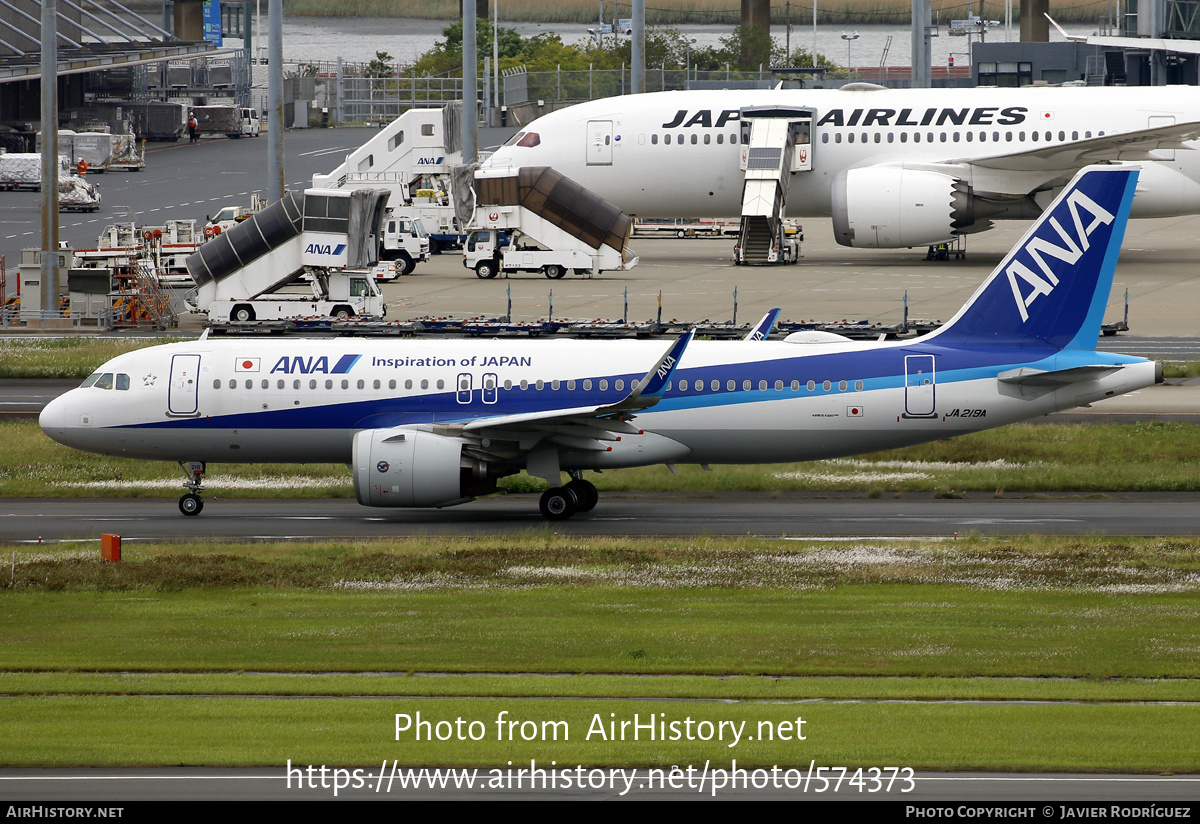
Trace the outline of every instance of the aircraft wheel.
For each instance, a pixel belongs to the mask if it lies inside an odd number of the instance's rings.
[[[199,496],[193,493],[187,493],[180,498],[178,504],[181,513],[186,516],[194,516],[199,514],[203,508],[203,501]]]
[[[547,490],[542,496],[539,504],[541,513],[547,520],[556,521],[569,519],[578,509],[578,504],[574,493],[568,488],[558,487]]]
[[[574,495],[578,503],[576,512],[583,513],[591,511],[597,505],[599,498],[598,491],[592,482],[581,479],[569,482],[565,488]]]
[[[565,275],[566,271],[564,267],[559,265],[552,264],[545,267],[544,271],[547,278],[554,279],[560,279]]]

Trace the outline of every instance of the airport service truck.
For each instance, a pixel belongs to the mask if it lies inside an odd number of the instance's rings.
[[[383,317],[387,313],[383,298],[369,271],[316,269],[311,271],[308,284],[300,280],[285,284],[277,291],[270,291],[245,299],[231,298],[227,301],[215,301],[207,305],[209,323],[243,322],[317,317],[344,320],[354,317]]]
[[[388,275],[377,274],[378,279],[388,280],[411,273],[418,262],[426,262],[430,256],[430,239],[419,219],[390,214],[385,221],[380,242],[379,257],[380,261],[393,261],[395,265],[381,269]]]

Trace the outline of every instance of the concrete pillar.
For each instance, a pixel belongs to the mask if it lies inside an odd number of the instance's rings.
[[[756,27],[760,28],[769,35],[770,27],[770,0],[741,0],[741,26],[746,27]]]
[[[1022,0],[1020,16],[1020,42],[1049,42],[1049,22],[1045,15],[1049,10],[1049,0]]]
[[[911,58],[912,70],[912,84],[914,88],[931,88],[931,53],[929,32],[932,24],[931,7],[931,0],[912,0]]]
[[[203,41],[203,0],[174,0],[174,24],[172,30],[176,37],[183,41],[192,42]]]
[[[476,18],[487,21],[490,17],[489,8],[489,0],[476,0]],[[462,19],[463,13],[463,0],[459,0],[459,19]]]

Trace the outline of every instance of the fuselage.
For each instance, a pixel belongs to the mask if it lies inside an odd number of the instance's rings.
[[[90,383],[56,399],[42,413],[41,426],[56,441],[88,451],[136,458],[216,462],[350,462],[352,436],[361,430],[412,427],[448,432],[482,418],[598,406],[622,400],[664,352],[663,341],[414,341],[343,340],[221,341],[172,344],[119,356],[98,369]],[[1034,348],[939,347],[936,335],[915,341],[879,343],[695,342],[687,349],[661,402],[633,419],[644,434],[627,436],[601,452],[560,447],[562,468],[613,468],[663,462],[760,463],[807,460],[865,452],[952,436],[1047,414],[1154,382],[1154,364],[1139,359],[1104,353]],[[1029,394],[1004,390],[996,376],[1023,367],[1052,371],[1098,362],[1127,365],[1111,378]],[[532,428],[528,438],[546,437]]]
[[[728,90],[667,92],[611,98],[578,104],[536,119],[487,161],[496,166],[550,166],[636,217],[722,217],[740,214],[744,175],[739,166],[739,112],[744,107],[772,105],[813,109],[812,170],[792,174],[786,213],[798,217],[831,215],[831,188],[839,172],[870,167],[975,161],[1172,124],[1200,121],[1200,102],[1193,87],[1057,87],[1012,89]],[[1184,149],[1167,148],[1136,156],[1142,171],[1131,217],[1160,217],[1200,212],[1200,153],[1193,141]],[[979,195],[994,191],[1033,196],[1043,208],[1080,165],[1064,163],[1058,176],[1046,174],[1054,159],[1029,160],[1029,188],[1021,188],[1019,172],[1004,170],[1004,181],[972,164],[964,165],[964,178]]]

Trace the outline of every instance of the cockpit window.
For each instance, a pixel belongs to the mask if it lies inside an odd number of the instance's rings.
[[[90,387],[95,384],[100,377],[100,373],[93,373],[82,383],[80,388],[86,388]]]
[[[506,142],[503,146],[511,146],[515,145],[525,136],[526,132],[522,131],[517,133]]]
[[[119,373],[116,376],[115,388],[120,391],[124,391],[130,389],[130,379],[127,374]]]
[[[113,379],[114,377],[112,373],[103,373],[98,379],[93,386],[100,389],[113,389]]]
[[[531,148],[540,145],[540,138],[538,134],[533,132],[529,132],[524,134],[516,144],[517,146]]]

